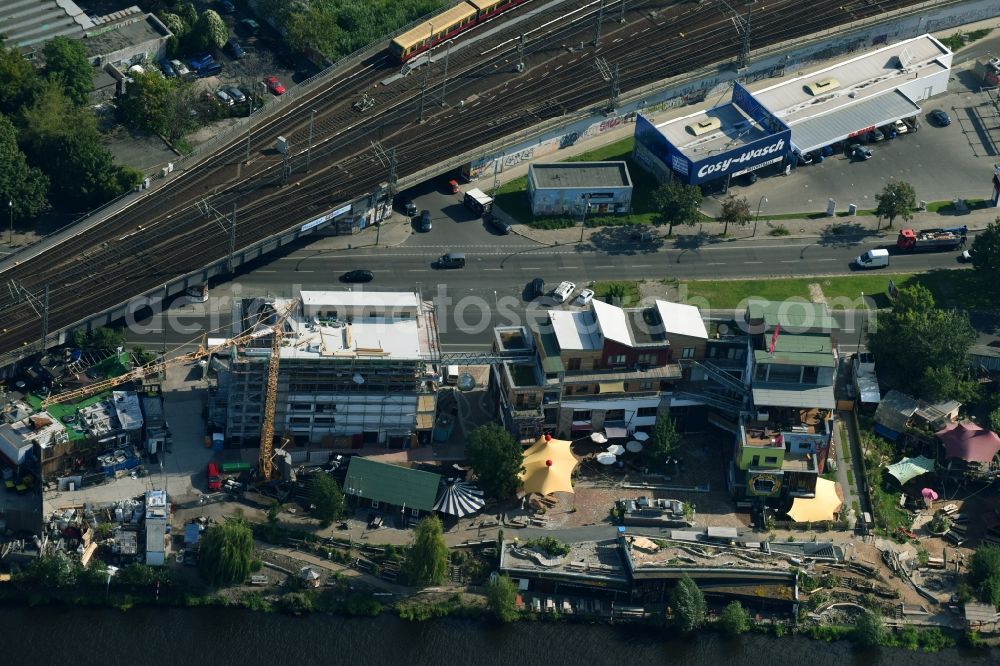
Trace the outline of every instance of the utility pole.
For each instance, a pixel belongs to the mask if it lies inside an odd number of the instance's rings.
[[[234,260],[236,241],[236,216],[237,206],[234,200],[232,208],[232,213],[230,221],[229,243],[228,248],[227,269],[230,274],[234,273],[235,264]]]
[[[429,72],[432,62],[432,48],[434,32],[433,24],[430,24],[430,32],[426,60],[424,64],[424,74],[421,89],[421,93],[419,101],[418,119],[418,123],[422,123],[424,119],[423,115],[424,111],[426,92],[428,84]]]
[[[737,69],[742,70],[749,66],[749,62],[751,30],[752,6],[757,0],[747,0],[746,5],[748,10],[747,17],[744,19],[736,9],[725,0],[716,0],[720,4],[733,14],[732,19],[738,33],[742,38],[740,54],[737,61]]]
[[[442,84],[440,105],[443,107],[447,107],[446,95],[448,80],[448,71],[450,54],[450,50],[454,40],[449,40],[446,45],[446,53],[444,69],[444,75]]]
[[[610,84],[609,93],[608,111],[613,111],[617,108],[619,100],[619,86],[620,74],[619,65],[617,64],[612,68],[602,56],[595,58],[595,64],[602,78]]]
[[[519,73],[524,71],[525,67],[524,49],[525,43],[525,36],[522,32],[519,36],[517,45],[518,61],[517,65],[515,66],[515,70]]]
[[[313,109],[310,116],[309,135],[309,143],[307,151],[307,171],[309,170],[311,161],[311,150],[313,142],[313,134],[314,120],[316,111]]]
[[[246,155],[245,161],[248,163],[250,159],[251,139],[252,113],[255,90],[251,87],[249,98],[248,123]]]
[[[626,23],[625,14],[626,0],[620,0],[620,16],[619,21],[622,25]]]
[[[385,186],[385,192],[391,208],[396,191],[397,179],[396,173],[397,169],[396,148],[394,147],[387,152],[379,142],[373,141],[372,144],[376,157],[384,167],[388,167],[388,176]],[[380,209],[377,209],[376,223],[377,231],[375,244],[378,245],[380,238],[380,234],[381,224],[383,217]],[[377,200],[373,203],[377,208],[380,204]]]
[[[599,48],[600,44],[605,5],[605,0],[601,0],[599,10],[597,17],[596,34],[595,33],[594,45],[595,49]]]
[[[44,287],[44,296],[42,318],[42,323],[41,346],[43,353],[46,348],[46,343],[49,327],[49,305],[50,287],[47,282]]]
[[[291,172],[290,158],[291,154],[291,145],[286,143],[286,148],[283,156],[282,175],[281,184],[286,185]]]
[[[228,244],[227,271],[231,274],[235,268],[236,217],[237,206],[235,200],[233,203],[232,214],[230,218],[218,211],[207,199],[196,203],[196,208],[205,216],[214,219],[228,236]]]
[[[49,318],[49,298],[50,290],[48,282],[44,286],[44,291],[41,298],[26,288],[17,281],[12,279],[8,283],[8,287],[15,303],[26,302],[40,318],[42,322],[41,345],[44,352],[46,339],[48,334]]]

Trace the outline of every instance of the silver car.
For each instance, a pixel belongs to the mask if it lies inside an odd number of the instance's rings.
[[[180,61],[181,60],[173,59],[169,61],[173,67],[178,76],[185,76],[191,73],[190,72],[189,68]]]
[[[245,95],[240,89],[235,86],[228,86],[224,88],[224,89],[235,102],[235,103],[239,104],[243,103],[246,99]]]

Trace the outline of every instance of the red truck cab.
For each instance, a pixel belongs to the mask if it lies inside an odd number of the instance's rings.
[[[209,462],[207,468],[207,487],[209,491],[219,491],[221,488],[221,480],[218,465],[214,462]]]

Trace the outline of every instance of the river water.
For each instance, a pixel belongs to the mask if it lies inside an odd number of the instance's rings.
[[[0,662],[8,664],[137,665],[168,664],[217,666],[343,664],[351,666],[378,664],[413,666],[428,664],[520,665],[687,664],[698,666],[749,665],[837,666],[976,664],[997,663],[998,652],[951,650],[932,655],[896,650],[855,650],[848,642],[826,643],[787,637],[780,639],[751,635],[730,640],[710,631],[683,638],[647,627],[526,622],[505,626],[490,623],[447,619],[414,624],[386,616],[374,619],[343,618],[320,615],[296,617],[228,609],[132,609],[126,612],[75,607],[18,608],[0,606]]]

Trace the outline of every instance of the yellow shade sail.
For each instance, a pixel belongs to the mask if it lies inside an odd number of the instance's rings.
[[[555,439],[546,434],[525,451],[523,460],[524,470],[521,474],[523,489],[526,493],[537,493],[545,495],[557,492],[573,492],[571,476],[578,462],[571,451],[570,441]]]
[[[836,512],[841,508],[842,502],[836,493],[836,482],[821,478],[817,478],[814,498],[798,498],[794,499],[792,507],[788,512],[789,517],[796,522],[814,522],[834,520]]]

